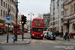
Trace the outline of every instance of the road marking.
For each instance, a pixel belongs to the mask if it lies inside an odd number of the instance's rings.
[[[35,42],[33,43],[39,42],[40,44],[45,43],[49,43],[58,44],[62,44],[71,45],[75,45],[75,44],[65,42],[61,41],[57,41],[45,40],[34,40],[34,39],[30,42]]]

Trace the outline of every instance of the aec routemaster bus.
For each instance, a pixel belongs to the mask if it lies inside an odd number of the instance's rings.
[[[34,18],[32,22],[32,26],[31,33],[31,38],[38,38],[43,39],[43,32],[44,24],[44,20],[41,18]]]

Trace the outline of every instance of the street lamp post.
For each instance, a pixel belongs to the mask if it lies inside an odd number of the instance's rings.
[[[8,22],[8,26],[7,37],[7,42],[8,44],[9,36],[9,24]],[[9,7],[8,10],[8,16],[10,12],[10,11]]]
[[[17,24],[18,12],[18,3],[20,2],[15,2],[16,10],[16,24],[15,35],[16,39],[14,40],[17,41]]]
[[[30,15],[30,35],[31,33],[31,28],[32,24],[31,26],[32,16],[35,15],[31,12],[32,13],[27,14]]]
[[[17,19],[18,7],[17,9],[18,5],[16,5],[16,26],[17,26]],[[17,27],[16,27],[15,34],[16,39],[15,39],[17,42]]]

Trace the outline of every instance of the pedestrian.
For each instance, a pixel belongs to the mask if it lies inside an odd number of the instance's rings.
[[[71,33],[69,33],[70,37],[71,39]]]
[[[68,41],[70,41],[70,36],[68,32]]]
[[[61,32],[61,36],[63,37],[63,32]]]
[[[47,33],[46,38],[48,38],[48,30]]]
[[[60,37],[63,37],[63,32],[60,32]]]
[[[64,33],[64,38],[66,41],[66,33]]]
[[[55,32],[56,38],[57,36],[57,32]]]
[[[59,32],[60,38],[61,36],[61,32]]]
[[[66,32],[64,35],[65,41],[67,38],[69,42],[70,41],[69,37],[69,33]]]

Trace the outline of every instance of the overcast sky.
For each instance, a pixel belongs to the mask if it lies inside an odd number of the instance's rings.
[[[50,0],[19,0],[17,1],[21,3],[18,4],[19,10],[19,15],[20,13],[25,15],[26,16],[27,16],[28,21],[30,18],[31,17],[27,15],[31,12],[35,14],[34,15],[33,18],[37,17],[39,13],[40,14],[49,13],[50,11]]]

